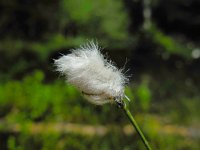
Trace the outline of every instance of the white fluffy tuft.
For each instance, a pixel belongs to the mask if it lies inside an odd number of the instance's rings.
[[[57,68],[57,70],[66,76],[68,82],[72,84],[81,90],[88,100],[89,101],[94,104],[101,105],[110,102],[112,102],[115,97],[124,97],[124,86],[127,80],[127,78],[123,75],[122,71],[118,69],[100,53],[100,50],[97,43],[90,42],[77,49],[72,50],[71,54],[61,56],[59,59],[55,60],[55,64]]]

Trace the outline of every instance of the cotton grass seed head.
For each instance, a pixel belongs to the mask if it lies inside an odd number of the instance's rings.
[[[112,62],[104,57],[101,53],[98,44],[91,41],[84,45],[83,45],[76,49],[71,50],[71,54],[61,56],[59,59],[55,60],[55,64],[58,71],[62,74],[66,76],[66,81],[78,88],[84,94],[88,101],[92,103],[97,105],[101,105],[107,103],[117,102],[119,105],[123,103],[124,93],[124,86],[128,80],[122,72],[122,68],[121,70],[114,66]]]

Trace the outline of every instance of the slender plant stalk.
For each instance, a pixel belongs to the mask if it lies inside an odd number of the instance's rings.
[[[123,109],[124,111],[131,123],[134,127],[141,138],[143,142],[147,149],[148,150],[152,150],[147,140],[142,132],[139,127],[136,121],[133,117],[125,103],[124,104]]]

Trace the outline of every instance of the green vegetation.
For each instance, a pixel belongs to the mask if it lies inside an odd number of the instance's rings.
[[[101,144],[102,149],[109,149],[112,147],[116,149],[120,149],[125,148],[129,149],[136,148],[143,149],[143,145],[135,133],[135,140],[132,134],[132,128],[125,132],[119,128],[128,124],[128,122],[124,116],[122,111],[114,106],[109,104],[102,107],[100,106],[94,106],[84,100],[78,91],[71,86],[66,84],[63,80],[58,80],[50,84],[44,83],[44,74],[40,71],[35,71],[34,73],[26,77],[21,81],[10,81],[0,85],[0,115],[3,119],[0,128],[1,131],[12,131],[7,141],[7,147],[10,149],[33,149],[37,148],[46,149],[63,149],[67,148],[82,149],[86,149],[90,147],[97,150]],[[186,136],[193,136],[186,127],[183,129],[184,124],[190,126],[199,122],[198,116],[199,112],[198,107],[200,103],[196,100],[192,100],[188,99],[179,101],[179,108],[175,108],[173,104],[157,107],[158,108],[166,111],[161,114],[157,114],[150,110],[151,106],[149,100],[152,100],[150,96],[152,91],[147,85],[148,83],[147,78],[143,78],[142,82],[139,87],[135,87],[135,96],[130,88],[125,89],[127,94],[132,100],[130,108],[136,116],[136,118],[153,145],[154,148],[160,149],[164,149],[167,147],[171,149],[193,148],[197,148],[199,145],[196,137],[189,142],[186,138]],[[87,136],[88,133],[78,133],[72,134],[73,132],[69,134],[63,133],[51,127],[41,130],[36,126],[41,123],[45,126],[53,122],[61,125],[62,124],[66,125],[70,122],[84,126],[84,124],[89,124],[94,125],[103,124],[107,126],[113,126],[116,128],[111,130],[104,135],[99,134],[91,136]],[[167,129],[167,125],[163,125],[164,121],[169,119],[169,121],[177,122],[171,128]],[[127,144],[133,140],[140,142],[136,144]],[[32,148],[30,147],[30,143],[34,143]],[[174,136],[171,132],[176,131]],[[123,142],[122,138],[128,139]],[[175,127],[180,124],[181,127]],[[187,141],[183,144],[182,141]],[[116,120],[118,123],[116,126]],[[19,131],[21,134],[17,134]],[[176,143],[181,143],[180,145]]]

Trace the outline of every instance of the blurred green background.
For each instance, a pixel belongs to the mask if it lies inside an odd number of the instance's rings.
[[[130,150],[135,149],[144,150],[145,148],[135,131],[129,124],[128,120],[121,110],[110,104],[99,106],[95,106],[87,102],[75,88],[65,82],[64,78],[54,71],[53,59],[57,58],[62,54],[69,54],[69,49],[74,48],[92,39],[97,40],[103,49],[103,53],[109,55],[119,68],[125,66],[131,81],[126,90],[126,94],[131,98],[130,109],[155,150],[200,150],[200,43],[200,0],[194,0],[68,0],[0,0],[0,150],[7,150],[113,150]]]

